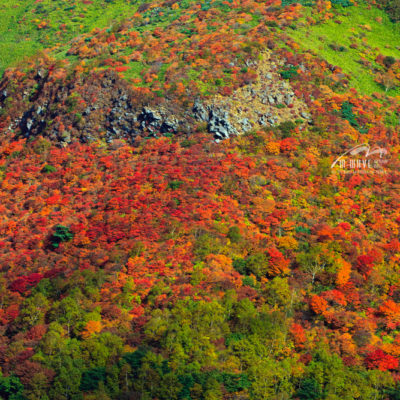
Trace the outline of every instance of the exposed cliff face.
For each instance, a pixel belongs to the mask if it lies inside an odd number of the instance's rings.
[[[209,132],[218,140],[225,139],[231,136],[267,126],[273,126],[287,120],[310,119],[306,104],[298,99],[287,81],[282,80],[278,72],[279,64],[266,53],[257,65],[251,65],[256,70],[258,78],[254,83],[244,86],[229,96],[216,96],[212,98],[190,100],[185,103],[175,101],[175,99],[157,99],[134,92],[128,83],[111,70],[84,75],[68,74],[64,67],[51,64],[44,66],[22,78],[18,74],[9,72],[0,84],[0,105],[2,113],[1,122],[6,128],[6,134],[26,137],[45,136],[64,145],[76,140],[87,142],[98,139],[111,141],[115,138],[127,140],[132,143],[138,135],[155,136],[161,134],[192,133],[200,126],[206,125]]]
[[[269,126],[275,126],[284,121],[300,119],[311,122],[311,116],[304,101],[296,97],[288,81],[282,80],[278,71],[283,63],[279,60],[274,59],[271,54],[266,52],[258,63],[250,66],[256,69],[257,75],[256,81],[239,89],[230,96],[215,96],[205,107],[200,103],[195,103],[193,110],[197,118],[207,122],[209,131],[218,139],[224,139],[233,134],[238,134]]]
[[[23,82],[19,82],[7,77],[2,81],[0,104],[3,110],[2,122],[7,126],[6,133],[26,137],[42,135],[59,142],[64,145],[76,140],[87,141],[102,139],[109,141],[115,138],[122,138],[131,141],[139,134],[144,133],[149,134],[184,131],[184,127],[174,114],[179,115],[180,110],[175,110],[173,114],[168,108],[167,103],[150,106],[150,101],[146,104],[145,99],[139,98],[131,89],[128,83],[119,77],[112,71],[107,71],[102,75],[94,74],[84,77],[58,77],[60,71],[55,72],[51,70],[41,70],[34,76],[27,79]],[[23,92],[17,90],[22,84],[24,88]]]

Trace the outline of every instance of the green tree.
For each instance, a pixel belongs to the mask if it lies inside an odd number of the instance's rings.
[[[265,254],[260,252],[257,253],[253,254],[251,254],[246,260],[246,268],[247,274],[253,273],[257,278],[260,278],[266,276],[269,267],[268,260]]]
[[[304,400],[317,400],[322,398],[322,389],[320,384],[313,378],[305,378],[300,384],[300,388],[297,390],[296,395],[299,399]]]
[[[84,319],[84,311],[80,305],[77,300],[78,295],[71,295],[66,297],[59,302],[54,303],[52,312],[50,314],[51,319],[65,325],[67,331],[68,337],[73,331],[76,335],[79,330],[84,327],[82,326]],[[82,324],[78,324],[81,322]]]
[[[91,368],[106,367],[110,360],[115,360],[120,358],[123,353],[123,347],[124,345],[122,339],[116,335],[109,332],[105,332],[98,335],[93,336],[81,343],[82,356],[87,366]]]
[[[227,232],[227,237],[234,243],[239,243],[242,239],[239,228],[236,226],[232,226],[231,228],[230,226],[228,233]]]
[[[221,243],[220,238],[210,233],[206,232],[199,236],[194,244],[194,253],[196,257],[200,260],[204,260],[205,257],[210,254],[219,254],[221,251]]]
[[[64,336],[65,332],[62,326],[57,322],[52,322],[49,326],[48,330],[43,337],[40,345],[41,351],[45,354],[49,356],[53,356],[60,352],[60,350],[64,347],[65,343]]]
[[[68,242],[70,240],[74,237],[74,235],[70,230],[69,228],[62,225],[58,225],[55,227],[55,231],[51,237],[51,243],[54,248],[55,248],[59,247],[60,243],[64,242]]]
[[[12,375],[7,377],[0,376],[0,395],[2,399],[7,400],[24,400],[23,391],[24,387],[18,378]]]
[[[50,400],[48,396],[49,386],[49,379],[43,372],[39,372],[34,375],[29,383],[25,389],[24,396],[29,400],[38,400],[36,399],[45,400]]]
[[[95,367],[91,369],[84,371],[82,375],[80,386],[80,390],[85,391],[92,391],[98,389],[100,381],[105,381],[106,377],[106,371],[105,367]]]
[[[303,271],[310,275],[311,279],[311,283],[314,284],[316,277],[328,267],[328,261],[324,254],[322,246],[318,244],[319,245],[312,246],[307,252],[303,252],[299,253],[297,257],[297,261]]]
[[[157,341],[162,348],[169,352],[171,362],[177,365],[188,365],[191,363],[198,363],[201,365],[215,365],[217,358],[213,342],[224,337],[225,334],[229,332],[229,327],[225,319],[225,314],[223,306],[216,301],[207,302],[203,301],[181,300],[171,310],[155,311],[152,318],[147,324],[145,328],[145,333],[148,340]]]
[[[148,351],[143,357],[140,362],[140,368],[137,374],[137,378],[134,384],[135,391],[141,394],[141,398],[147,398],[151,399],[156,398],[162,400],[174,400],[179,398],[178,395],[181,389],[181,384],[179,383],[177,375],[174,374],[168,366],[168,364],[161,355]]]
[[[271,280],[266,283],[265,289],[266,297],[268,304],[273,306],[288,307],[293,306],[295,299],[294,293],[290,287],[287,277],[281,277],[277,276]]]
[[[79,359],[74,359],[67,356],[61,360],[61,364],[58,369],[56,378],[55,378],[50,391],[50,398],[56,400],[81,400],[83,397],[80,389],[81,379],[84,367],[83,361]]]
[[[28,297],[24,302],[20,313],[19,320],[24,327],[29,328],[33,326],[43,322],[45,314],[48,308],[49,302],[45,296],[41,293],[37,293],[32,296]]]

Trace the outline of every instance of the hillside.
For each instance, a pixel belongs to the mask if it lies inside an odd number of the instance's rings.
[[[382,64],[377,61],[377,56],[400,58],[399,38],[400,34],[400,24],[391,21],[389,16],[384,11],[369,7],[362,3],[357,7],[347,7],[339,11],[334,17],[327,20],[316,21],[311,26],[309,22],[312,17],[312,10],[308,9],[299,25],[288,34],[306,51],[312,51],[330,63],[341,67],[343,72],[350,75],[350,85],[355,88],[361,93],[369,95],[386,89],[375,80],[378,71],[382,71]],[[396,96],[400,94],[398,86],[389,87],[389,95]]]
[[[28,57],[33,56],[39,51],[51,48],[61,53],[63,46],[78,35],[88,32],[96,28],[102,28],[111,26],[125,19],[127,13],[133,13],[138,7],[134,1],[113,0],[109,1],[93,1],[89,0],[68,2],[61,0],[43,0],[35,1],[23,0],[16,2],[12,0],[4,0],[0,6],[0,49],[1,53],[0,60],[0,75],[8,67],[17,65],[17,63]]]
[[[140,2],[87,0],[73,2],[21,0],[18,4],[7,0],[0,7],[0,68],[4,70],[0,84],[0,398],[15,400],[290,400],[398,400],[400,396],[400,206],[400,82],[399,15],[395,3],[328,1],[233,0]]]

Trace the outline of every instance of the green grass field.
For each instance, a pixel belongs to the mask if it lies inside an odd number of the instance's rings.
[[[286,32],[300,45],[302,50],[311,50],[330,63],[341,67],[344,72],[351,75],[351,86],[355,88],[362,93],[369,95],[374,92],[381,92],[385,91],[374,81],[374,75],[370,69],[357,62],[362,58],[371,62],[375,66],[374,60],[378,54],[400,58],[400,25],[391,22],[385,12],[373,7],[369,9],[366,5],[361,5],[333,10],[339,14],[329,21],[310,26],[305,24],[295,29],[290,29]],[[344,51],[337,51],[331,48],[332,44],[346,47]],[[400,89],[388,91],[388,95],[400,95]],[[357,44],[357,49],[349,48],[352,43]],[[307,15],[312,16],[312,9],[307,9]],[[340,24],[334,21],[340,21]]]
[[[0,77],[6,68],[14,65],[26,57],[33,56],[38,50],[63,44],[82,33],[90,32],[94,28],[103,28],[132,15],[138,7],[139,1],[119,0],[70,1],[62,0],[44,0],[36,3],[32,0],[1,0],[0,5]]]

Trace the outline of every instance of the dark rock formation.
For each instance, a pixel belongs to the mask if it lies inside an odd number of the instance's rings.
[[[275,78],[276,73],[260,72],[262,78],[259,83],[245,86],[232,96],[217,100],[195,99],[192,104],[183,103],[174,98],[162,99],[152,95],[144,95],[133,87],[113,70],[84,74],[72,73],[54,65],[48,65],[29,72],[25,76],[15,79],[12,74],[8,75],[0,82],[0,125],[4,133],[18,137],[33,138],[40,135],[55,141],[64,146],[73,141],[89,142],[98,139],[110,142],[116,139],[124,139],[133,144],[137,136],[151,136],[182,133],[189,134],[195,131],[200,123],[204,123],[209,133],[218,141],[265,126],[275,126],[284,118],[292,117],[288,114],[282,117],[282,110],[278,111],[277,106],[284,105],[292,107],[297,100],[288,83]],[[303,111],[302,117],[311,124],[311,115]]]

